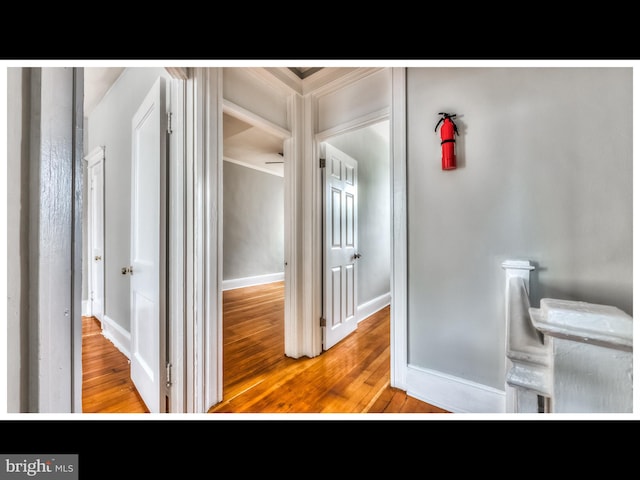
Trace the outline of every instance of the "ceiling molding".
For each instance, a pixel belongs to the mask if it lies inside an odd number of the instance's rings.
[[[303,81],[303,94],[313,94],[317,96],[326,95],[368,76],[373,74],[388,67],[375,67],[371,68],[359,67],[326,67],[314,74]]]
[[[225,156],[223,158],[224,161],[255,170],[268,174],[280,177],[284,177],[284,169],[282,166],[282,172],[274,170],[278,167],[273,167],[273,169],[268,167],[264,167],[254,164],[238,160]]]
[[[389,107],[384,108],[361,117],[357,118],[345,123],[317,133],[315,137],[318,142],[322,142],[331,137],[357,130],[377,124],[389,119],[391,111]]]
[[[188,69],[184,67],[165,67],[165,69],[171,76],[173,78],[181,80],[187,80],[188,78]]]
[[[298,77],[303,80],[324,68],[322,67],[289,67],[289,70],[293,72]]]
[[[223,112],[239,119],[251,125],[266,131],[271,134],[284,140],[291,137],[291,132],[274,123],[267,120],[228,100],[223,99]]]
[[[302,80],[288,68],[270,67],[246,67],[246,70],[253,74],[257,78],[274,88],[278,89],[285,95],[289,95],[292,91],[302,95]]]

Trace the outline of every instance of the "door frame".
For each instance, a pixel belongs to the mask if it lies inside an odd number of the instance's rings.
[[[390,108],[316,134],[313,130],[318,109],[318,97],[309,95],[306,99],[305,109],[307,132],[312,140],[305,164],[317,167],[320,143],[335,134],[386,119],[390,121],[390,191],[392,236],[391,241],[391,286],[390,333],[391,337],[390,354],[390,385],[406,391],[407,353],[407,260],[407,224],[406,115],[406,67],[388,67],[391,72],[391,97]],[[314,325],[311,329],[312,354],[319,355],[322,347],[321,323],[314,321],[322,316],[322,271],[321,258],[323,246],[320,235],[314,234],[304,246],[309,249],[305,261],[305,281],[311,283],[311,297],[305,302],[310,310],[305,318],[306,325]],[[322,212],[322,188],[320,168],[314,168],[304,179],[305,185],[303,201],[310,206],[304,211],[307,222],[304,229],[314,233],[321,232]],[[370,69],[362,68],[360,75],[348,75],[332,83],[327,87],[330,91],[347,86],[368,74]],[[315,94],[320,97],[324,89],[319,89]]]
[[[392,67],[391,72],[391,113],[390,120],[391,130],[390,134],[391,146],[391,213],[392,217],[391,260],[391,296],[392,300],[391,315],[391,357],[390,386],[406,391],[406,381],[408,362],[408,282],[407,187],[407,148],[406,141],[407,137],[406,106],[406,67]]]
[[[317,130],[319,106],[322,97],[351,86],[361,80],[386,68],[384,67],[358,67],[351,69],[327,68],[323,75],[331,79],[323,83],[312,83],[304,98],[302,132],[305,142],[303,161],[302,192],[303,218],[301,224],[302,232],[302,337],[301,342],[305,356],[314,357],[322,353],[322,334],[321,319],[323,315],[323,264],[322,259],[324,244],[322,237],[323,203],[322,173],[319,163],[321,143],[332,136],[347,132],[386,119],[390,113],[388,108],[355,119],[319,132]],[[393,312],[391,319],[393,329]]]
[[[92,260],[92,248],[95,242],[93,225],[96,220],[93,215],[94,209],[93,201],[94,197],[90,192],[91,185],[90,182],[87,186],[87,238],[88,242],[87,249],[87,258],[88,292],[87,309],[83,308],[83,315],[91,316],[95,316],[95,313],[91,293],[93,291],[94,267],[94,263]],[[104,266],[104,220],[105,205],[104,190],[104,170],[106,157],[105,152],[105,146],[97,146],[88,154],[83,158],[86,163],[87,179],[91,179],[91,169],[102,164],[103,173],[102,176],[102,228],[103,236],[102,240],[103,250],[103,256],[102,261]],[[105,308],[104,283],[104,267],[103,268],[102,291],[102,307],[101,318],[96,317],[102,325]]]
[[[222,112],[263,130],[279,138],[283,144],[284,175],[283,182],[285,192],[290,182],[290,169],[286,167],[291,157],[285,145],[290,142],[291,132],[248,110],[228,100],[222,99]],[[224,261],[224,250],[223,246],[224,232],[224,208],[223,199],[224,195],[223,154],[218,158],[219,166],[217,184],[219,208],[217,236],[217,241],[219,246],[217,259],[220,276],[218,283],[218,298],[220,302],[220,310],[219,323],[222,331],[224,316],[222,312],[223,280],[222,276]],[[289,238],[285,233],[284,240],[285,264],[284,268],[285,276],[284,282],[285,286],[285,297],[284,320],[285,325],[291,324],[290,311],[287,307],[291,297],[286,294],[291,291],[287,282],[290,261],[287,254],[290,250]],[[286,232],[291,231],[289,209],[285,199],[284,228]],[[223,371],[219,370],[221,382],[219,401],[221,401],[224,394],[223,387]],[[218,348],[222,354],[224,350],[224,339],[221,333],[218,340]],[[224,136],[221,131],[222,145],[224,149]],[[285,328],[285,339],[289,330]],[[223,125],[221,120],[220,129]]]
[[[407,314],[406,129],[406,72],[404,67],[387,67],[391,72],[391,107],[336,128],[317,133],[318,99],[323,95],[348,86],[384,68],[357,68],[327,68],[318,78],[323,77],[320,84],[311,76],[310,83],[298,81],[287,74],[286,69],[263,68],[253,69],[255,73],[276,86],[289,89],[289,119],[291,138],[284,144],[284,156],[292,160],[285,163],[285,223],[291,227],[285,234],[291,250],[285,252],[288,266],[284,273],[289,291],[285,293],[285,311],[291,314],[285,324],[285,354],[294,358],[303,356],[314,357],[322,353],[322,333],[320,323],[322,312],[322,183],[318,159],[319,143],[323,138],[369,122],[374,123],[386,119],[390,120],[390,160],[392,216],[391,295],[391,385],[404,390],[407,364]],[[222,320],[221,279],[222,275],[221,248],[218,235],[221,192],[218,186],[222,164],[222,120],[223,100],[221,67],[189,68],[187,127],[187,167],[186,250],[185,343],[189,360],[186,368],[197,369],[192,376],[186,374],[190,411],[203,413],[222,400]],[[219,293],[205,296],[205,292]]]
[[[300,90],[284,83],[265,68],[247,68],[256,76],[283,92],[287,99],[287,110],[291,131],[284,129],[245,109],[223,99],[223,67],[199,67],[191,69],[187,86],[187,124],[186,229],[185,270],[186,274],[185,319],[186,371],[187,387],[187,412],[206,413],[209,408],[223,400],[222,269],[222,229],[223,111],[240,116],[244,120],[267,129],[283,138],[284,177],[285,269],[285,355],[297,358],[304,354],[300,346],[302,322],[300,288],[300,227],[302,213],[300,180],[302,176],[301,161],[303,144],[300,140],[303,120]]]
[[[381,122],[390,120],[390,109],[383,109],[377,112],[357,118],[349,122],[319,133],[314,138],[318,154],[317,158],[321,158],[323,153],[322,144],[327,141],[336,136],[356,131]],[[321,195],[319,209],[320,207],[321,217],[324,217],[324,212],[326,208],[325,201],[323,176],[321,170],[320,175],[321,184],[319,187]],[[322,310],[322,317],[325,317],[324,306],[324,261],[320,274],[320,290]],[[320,250],[319,257],[324,260],[325,245],[324,231],[320,243]],[[320,334],[322,338],[322,327],[319,327]],[[354,308],[357,312],[357,303]],[[324,349],[324,345],[321,345],[322,349]],[[392,306],[393,304],[393,294],[392,297]],[[389,154],[391,157],[391,148]]]
[[[168,351],[171,387],[169,391],[169,413],[181,413],[189,411],[189,402],[194,396],[194,387],[187,374],[188,369],[192,364],[187,360],[192,351],[192,342],[187,338],[188,326],[186,319],[190,291],[185,281],[188,274],[187,252],[188,248],[187,237],[193,224],[189,216],[189,206],[186,195],[189,190],[189,163],[192,147],[193,124],[189,115],[193,113],[195,107],[194,100],[188,88],[188,83],[192,76],[189,69],[181,67],[166,68],[171,77],[170,100],[173,130],[168,153],[169,173],[167,202],[169,227],[167,238],[169,245],[167,264],[167,295],[169,306],[166,312],[169,338]],[[79,312],[73,319],[72,343],[74,347],[74,354],[72,362],[72,395],[75,400],[73,412],[82,412],[82,318]],[[83,69],[76,69],[80,74],[74,83],[74,92],[78,108],[82,110],[82,97],[84,92]],[[81,229],[73,239],[73,251],[82,250]],[[74,197],[73,204],[76,210],[80,212],[84,193]],[[75,291],[79,300],[81,297],[81,284],[79,274]],[[43,394],[39,394],[39,402],[47,401]],[[84,141],[78,140],[77,144],[81,147]]]
[[[82,240],[83,158],[82,151],[84,72],[82,67],[61,68],[55,67],[33,68],[30,77],[32,114],[30,128],[30,196],[29,284],[29,357],[28,411],[36,413],[82,413]]]

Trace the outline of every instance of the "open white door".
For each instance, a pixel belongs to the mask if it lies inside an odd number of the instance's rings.
[[[104,181],[104,147],[98,147],[86,157],[88,164],[89,193],[88,206],[88,218],[89,256],[88,261],[89,283],[89,314],[98,319],[102,324],[104,311]]]
[[[360,256],[357,252],[357,161],[329,144],[324,144],[325,166],[323,174],[324,188],[324,273],[323,278],[324,306],[323,350],[329,349],[357,328],[357,319],[356,315],[357,299],[356,279],[357,260]]]
[[[164,396],[164,380],[163,367],[166,363],[166,315],[165,311],[166,223],[166,192],[167,116],[164,78],[159,78],[138,109],[132,121],[131,264],[129,268],[131,299],[131,378],[150,412],[157,413],[167,411]]]

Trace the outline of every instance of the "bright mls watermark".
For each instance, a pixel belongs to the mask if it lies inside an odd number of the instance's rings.
[[[78,480],[78,454],[29,455],[21,454],[0,454],[0,480],[12,480],[45,478],[49,480]]]

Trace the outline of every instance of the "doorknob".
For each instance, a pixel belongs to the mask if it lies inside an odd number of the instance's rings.
[[[95,261],[99,261],[101,260],[101,256],[96,256],[94,257]]]
[[[357,254],[354,254],[353,258],[355,259],[359,259],[361,256],[361,254],[359,253],[355,253]]]
[[[133,272],[132,267],[130,266],[128,267],[122,267],[121,271],[122,275],[126,275],[127,273],[132,274]]]

